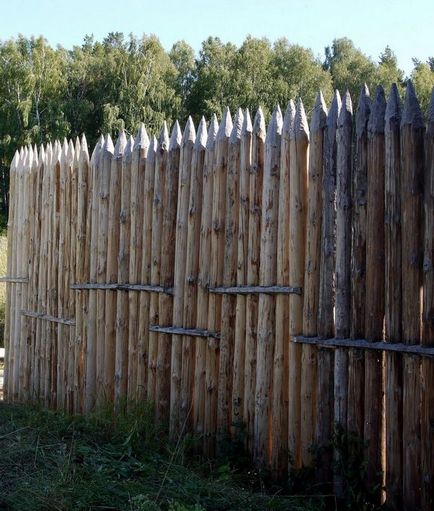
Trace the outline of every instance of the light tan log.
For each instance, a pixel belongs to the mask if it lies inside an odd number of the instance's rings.
[[[141,262],[140,282],[150,285],[151,281],[152,265],[152,247],[153,211],[155,165],[157,146],[157,139],[152,137],[147,151],[144,184],[144,191],[143,230],[142,234],[143,252]],[[139,298],[138,356],[137,379],[137,398],[141,400],[145,399],[147,391],[148,367],[149,345],[149,318],[151,297],[149,293],[141,293]],[[138,136],[139,141],[143,136]]]
[[[229,109],[226,108],[217,134],[215,146],[215,156],[213,170],[213,192],[212,215],[210,275],[209,286],[218,286],[222,284],[224,268],[225,220],[225,199],[228,158],[228,144],[233,125]],[[204,448],[206,455],[211,456],[215,453],[215,437],[217,430],[217,401],[219,366],[219,345],[215,339],[211,338],[208,341],[206,357],[206,386],[207,396],[205,402]],[[221,295],[210,294],[208,301],[208,331],[215,331],[219,329],[221,321],[221,311],[222,299]]]
[[[336,201],[336,294],[335,325],[337,338],[347,338],[350,333],[350,279],[351,257],[351,219],[352,213],[351,190],[352,164],[352,123],[353,117],[351,97],[348,90],[344,97],[337,125],[337,172]],[[348,355],[346,351],[338,348],[335,352],[334,371],[334,419],[336,426],[346,428],[347,419],[348,381]],[[343,481],[339,473],[334,478],[335,491],[337,495],[341,496],[343,491]],[[338,458],[340,453],[335,453]]]
[[[207,139],[203,174],[202,197],[202,210],[200,230],[199,255],[199,266],[197,296],[197,327],[201,329],[208,329],[208,301],[209,295],[208,291],[210,272],[212,213],[213,181],[213,163],[215,151],[215,141],[218,130],[217,118],[214,113],[211,119]],[[207,344],[198,338],[195,343],[194,395],[193,400],[193,426],[196,434],[203,435],[204,431],[205,417],[206,382],[206,362]]]
[[[146,249],[143,245],[143,229],[145,202],[144,197],[144,186],[147,154],[149,145],[149,138],[142,123],[137,134],[133,149],[131,168],[130,213],[131,218],[130,235],[130,242],[129,283],[136,283],[140,282],[142,262]],[[129,401],[136,401],[140,382],[138,381],[139,351],[139,295],[131,290],[128,295],[129,304],[128,313],[128,367],[127,396]],[[148,315],[148,310],[144,309],[142,313]]]
[[[169,141],[169,136],[165,121],[159,136],[155,162],[155,171],[152,216],[151,269],[151,284],[160,286],[161,260],[161,246],[163,219],[163,196],[166,177],[166,171],[168,155]],[[149,332],[149,339],[148,370],[147,387],[147,397],[149,401],[156,403],[156,388],[157,368],[158,346],[159,335],[154,332]],[[152,294],[150,298],[150,310],[149,325],[159,324],[159,299],[157,294]]]
[[[169,146],[166,174],[162,198],[163,216],[161,236],[161,262],[160,285],[168,287],[174,285],[174,274],[177,216],[178,187],[180,172],[180,161],[182,134],[178,121],[176,121],[172,130]],[[170,411],[171,369],[171,354],[172,336],[162,333],[158,338],[157,372],[156,389],[156,417],[158,421],[168,420]],[[159,324],[163,326],[172,324],[173,316],[173,297],[165,294],[159,294]]]
[[[427,125],[425,137],[425,172],[424,195],[424,220],[425,224],[424,245],[423,286],[424,291],[423,314],[422,344],[430,346],[434,345],[434,91],[433,89],[428,114]],[[434,360],[422,359],[422,381],[421,385],[422,399],[421,422],[421,458],[422,480],[422,509],[431,509],[434,505],[434,458],[433,435],[434,413],[434,391],[433,387],[434,377]]]
[[[236,285],[237,275],[238,224],[239,208],[239,182],[241,151],[241,136],[243,124],[243,111],[238,108],[229,140],[225,197],[225,234],[223,280],[223,286]],[[222,297],[221,335],[219,344],[220,350],[217,413],[217,447],[220,451],[224,443],[228,441],[230,434],[232,402],[233,364],[235,337],[236,296],[227,294]]]
[[[272,395],[273,383],[272,379],[275,336],[275,297],[261,293],[259,297],[258,310],[257,343],[256,385],[255,395],[254,448],[253,454],[256,467],[261,469],[266,468],[270,462],[270,430]],[[281,137],[282,129],[282,115],[278,105],[274,110],[265,141],[265,152],[262,197],[260,261],[259,285],[268,285],[276,281],[277,275],[277,246],[279,199]]]
[[[185,290],[188,231],[189,200],[190,194],[191,172],[192,159],[196,133],[192,118],[188,117],[181,143],[177,197],[176,227],[175,236],[173,317],[173,326],[183,326],[184,316],[184,298]],[[185,425],[181,421],[181,389],[182,367],[182,349],[183,339],[173,335],[171,342],[171,351],[170,400],[170,434],[172,438],[178,438],[185,430]],[[159,322],[163,325],[167,322]],[[185,418],[187,418],[188,410]]]
[[[184,283],[184,298],[183,325],[187,328],[195,328],[197,323],[197,307],[200,239],[201,218],[202,208],[203,178],[205,155],[207,139],[207,126],[203,116],[199,125],[192,156],[190,182],[190,192],[188,208],[187,244],[185,278]],[[182,340],[181,394],[180,395],[180,412],[179,423],[180,431],[191,431],[193,423],[193,397],[195,362],[195,349],[196,339],[186,335]]]
[[[292,286],[303,288],[305,261],[307,197],[309,128],[301,99],[297,103],[294,129],[290,134],[290,164],[289,231],[289,279]],[[302,457],[301,430],[301,363],[302,347],[290,341],[289,350],[288,432],[288,445],[291,467],[296,469],[301,467]],[[290,295],[289,304],[289,332],[290,338],[301,333],[303,326],[303,296]]]
[[[422,304],[420,290],[422,282],[423,240],[423,191],[424,169],[424,120],[411,81],[407,85],[401,124],[401,199],[402,253],[402,341],[409,344],[416,344],[420,341]],[[403,509],[416,509],[420,506],[422,485],[420,467],[421,460],[420,425],[420,409],[419,402],[421,389],[420,374],[420,360],[413,356],[404,356],[403,372]]]
[[[374,341],[381,340],[383,336],[384,314],[385,310],[384,293],[385,253],[384,224],[385,143],[384,131],[386,102],[383,88],[379,85],[372,107],[368,125],[367,213],[366,232],[366,287],[365,330],[367,340]],[[370,487],[382,484],[383,432],[383,397],[382,380],[383,358],[381,353],[368,352],[365,356],[365,403],[364,438],[368,445],[366,452],[368,461],[367,482]],[[378,489],[372,497],[380,504],[382,490]]]
[[[249,110],[245,109],[241,136],[239,193],[238,197],[239,205],[237,257],[237,286],[244,286],[247,282],[248,236],[249,210],[250,209],[249,180],[252,157],[252,134],[253,130]],[[233,377],[231,435],[236,442],[244,428],[244,376],[245,354],[246,322],[246,296],[237,295],[236,302],[236,311],[233,368]]]
[[[120,232],[121,193],[120,192],[122,180],[122,162],[123,156],[127,143],[127,138],[124,131],[121,131],[116,142],[113,156],[111,161],[108,215],[107,260],[106,282],[111,283],[117,282],[118,276],[118,263]],[[105,402],[113,402],[114,396],[115,357],[116,351],[116,327],[117,291],[107,291],[105,294],[105,319],[103,377],[103,384],[97,397],[99,405]]]
[[[310,128],[307,210],[306,235],[303,322],[303,331],[306,336],[317,336],[317,324],[320,283],[321,215],[322,211],[322,181],[324,162],[324,140],[327,117],[327,110],[322,93],[319,91],[315,105]],[[301,428],[302,462],[304,466],[312,466],[312,453],[311,448],[314,444],[317,409],[317,350],[312,346],[303,346],[302,351],[301,386]]]
[[[130,240],[131,223],[130,206],[132,157],[134,144],[134,139],[130,136],[125,147],[122,159],[121,182],[120,230],[118,260],[118,274],[117,281],[122,284],[129,282]],[[115,410],[124,407],[127,396],[128,356],[128,315],[129,311],[128,295],[125,293],[117,293],[116,312],[116,341],[115,364],[114,399]]]
[[[288,352],[289,326],[289,296],[278,294],[276,298],[276,317],[275,336],[271,417],[272,428],[271,445],[271,467],[275,477],[281,477],[285,474],[288,467]],[[290,178],[289,172],[290,162],[290,133],[294,130],[295,108],[294,102],[290,100],[285,111],[282,128],[280,162],[280,179],[278,209],[277,256],[277,272],[276,281],[281,286],[287,286],[289,282],[289,210]]]
[[[89,192],[87,229],[87,234],[89,246],[89,282],[97,282],[98,221],[98,189],[101,170],[101,161],[102,148],[105,142],[104,138],[101,136],[91,156],[91,189]],[[87,321],[85,351],[85,382],[83,408],[86,413],[93,408],[95,402],[96,382],[96,291],[91,290],[87,302],[87,312],[86,317]]]
[[[252,163],[250,171],[249,190],[248,254],[247,263],[247,285],[259,286],[260,250],[261,228],[262,194],[266,129],[264,115],[260,107],[254,117],[252,140]],[[244,385],[244,420],[246,428],[246,446],[249,450],[253,451],[254,433],[255,398],[256,378],[256,359],[257,339],[258,303],[259,297],[255,295],[248,295],[246,301],[246,333],[245,356]]]

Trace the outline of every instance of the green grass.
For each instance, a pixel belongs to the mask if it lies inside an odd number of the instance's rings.
[[[41,409],[0,403],[0,509],[29,511],[44,510],[102,510],[148,511],[259,510],[307,511],[325,508],[323,497],[282,495],[282,489],[268,487],[256,473],[248,468],[238,469],[228,459],[212,462],[191,454],[193,441],[190,437],[175,446],[168,442],[165,434],[154,427],[149,406],[143,405],[125,414],[114,414],[107,411],[85,417],[81,416],[73,417]]]

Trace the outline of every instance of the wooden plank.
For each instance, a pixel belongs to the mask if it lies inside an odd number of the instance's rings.
[[[239,189],[238,199],[239,203],[237,258],[237,276],[236,281],[237,287],[244,287],[247,281],[248,235],[249,209],[250,204],[249,191],[249,177],[252,158],[252,133],[253,129],[249,110],[245,109],[241,137]],[[232,405],[231,436],[233,441],[238,441],[244,430],[244,375],[245,353],[246,323],[246,295],[237,294],[236,301],[235,335],[234,344]]]
[[[425,137],[425,167],[424,220],[425,224],[424,243],[423,288],[424,297],[423,306],[422,345],[434,346],[434,91],[433,89],[428,115],[428,119]],[[421,414],[421,459],[422,481],[422,509],[429,509],[434,507],[434,458],[433,435],[434,413],[434,391],[433,387],[434,377],[434,360],[423,359],[421,370],[421,391],[422,395]]]
[[[206,338],[211,337],[215,339],[220,339],[220,334],[216,332],[212,332],[208,330],[199,328],[188,328],[172,326],[167,327],[155,325],[151,325],[149,328],[150,332],[155,332],[163,334],[167,334],[184,336],[186,335],[194,337],[201,337]]]
[[[270,428],[272,399],[274,346],[275,340],[275,296],[260,294],[258,308],[256,384],[255,399],[254,445],[253,454],[255,464],[258,469],[264,469],[269,466],[271,460],[270,445],[271,432]],[[281,138],[282,128],[282,115],[278,105],[274,111],[268,128],[265,143],[265,152],[262,197],[261,231],[259,284],[265,286],[277,280],[277,246],[279,199],[280,165]]]
[[[127,143],[127,138],[124,131],[121,131],[116,142],[114,153],[111,163],[109,193],[108,216],[107,261],[106,281],[109,283],[116,282],[118,278],[118,262],[120,238],[120,225],[121,193],[120,193],[122,178],[122,159]],[[117,295],[116,290],[105,292],[105,324],[103,366],[103,382],[98,395],[98,403],[113,402],[114,397],[116,344],[116,325]]]
[[[271,463],[272,472],[276,478],[281,478],[286,474],[288,466],[288,351],[289,325],[289,297],[280,293],[276,297],[276,318],[273,369],[272,410]],[[280,171],[279,202],[277,244],[277,281],[288,290],[291,288],[282,285],[289,282],[289,203],[288,198],[290,194],[290,133],[294,130],[295,108],[295,103],[291,99],[288,104],[284,115],[281,140]]]
[[[173,323],[176,326],[184,326],[184,298],[186,283],[186,267],[187,253],[189,205],[193,149],[196,137],[196,131],[191,117],[189,117],[181,141],[178,186],[175,239],[174,270]],[[189,414],[187,409],[185,415],[181,413],[181,388],[183,339],[173,337],[171,343],[171,353],[170,402],[170,434],[172,438],[178,438],[185,430],[185,421]]]
[[[209,282],[211,287],[216,287],[222,284],[223,276],[225,233],[225,204],[226,182],[228,159],[228,144],[233,125],[229,109],[226,107],[216,138],[213,171],[213,190],[211,244]],[[219,344],[211,337],[207,344],[206,363],[206,381],[207,397],[205,401],[204,448],[206,455],[211,456],[215,454],[215,443],[217,428],[217,400],[219,369]],[[220,295],[210,294],[208,301],[208,330],[215,331],[220,327],[222,299]]]
[[[21,310],[21,314],[24,316],[30,317],[43,320],[46,321],[55,323],[69,326],[73,326],[75,325],[75,321],[71,319],[68,319],[52,316],[51,315],[39,312],[28,311],[26,310]]]
[[[419,342],[421,331],[421,318],[422,306],[421,299],[423,248],[423,190],[424,168],[424,141],[425,129],[423,116],[411,82],[408,81],[401,123],[401,176],[402,262],[402,336],[404,343],[415,344]],[[422,484],[420,469],[421,458],[420,427],[420,411],[419,402],[421,389],[419,359],[408,355],[404,358],[403,389],[403,466],[405,470],[403,474],[403,509],[419,508],[421,501],[421,488]]]
[[[162,207],[163,215],[161,237],[161,261],[160,284],[165,287],[173,285],[174,281],[174,269],[175,259],[178,185],[180,170],[180,159],[182,135],[178,121],[176,121],[172,130],[169,146],[168,159],[162,201]],[[156,417],[158,421],[169,420],[170,402],[171,362],[171,352],[172,336],[162,334],[158,340],[157,372],[156,389]],[[164,325],[173,322],[173,298],[164,294],[159,294],[159,322]]]
[[[144,182],[143,232],[142,234],[144,251],[142,255],[141,266],[141,282],[148,286],[150,286],[152,270],[152,240],[153,218],[153,208],[156,154],[158,142],[154,135],[150,141],[146,156],[146,162]],[[138,382],[137,391],[137,395],[138,399],[145,399],[147,394],[148,369],[149,347],[149,328],[151,296],[149,293],[141,293],[139,299],[138,353],[138,359],[137,378]],[[140,134],[138,138],[140,140],[144,134]]]
[[[238,108],[229,140],[228,153],[228,160],[225,195],[225,238],[224,251],[223,286],[231,286],[236,285],[237,279],[238,220],[239,212],[239,185],[241,150],[241,138],[243,123],[243,111]],[[230,438],[232,403],[233,364],[235,337],[236,303],[236,296],[224,294],[222,298],[222,307],[219,368],[217,414],[217,434],[218,449],[221,453]]]
[[[203,172],[202,205],[202,210],[200,230],[199,255],[199,266],[197,296],[197,328],[208,329],[208,301],[209,295],[208,291],[210,266],[211,242],[212,216],[213,176],[213,163],[215,151],[215,141],[218,130],[217,118],[214,113],[211,119],[208,131]],[[194,432],[198,435],[204,435],[205,419],[206,375],[206,360],[207,344],[197,339],[195,345],[195,362],[193,408],[193,424]]]
[[[183,325],[188,328],[194,328],[197,323],[197,310],[199,263],[201,216],[202,210],[203,177],[207,136],[207,126],[203,116],[199,125],[193,150],[190,181],[190,193],[188,207],[188,221],[187,244],[186,262],[184,286],[184,298]],[[186,431],[191,431],[193,424],[193,405],[195,361],[195,349],[196,339],[186,335],[182,340],[181,394],[180,399],[180,410],[179,425]]]
[[[157,149],[155,159],[155,170],[152,215],[151,265],[151,285],[160,286],[161,256],[161,247],[163,212],[163,196],[167,162],[169,142],[169,136],[165,121],[159,136]],[[155,333],[151,332],[149,336],[148,368],[147,387],[147,396],[148,400],[155,403],[156,397],[157,362],[158,350],[158,337]],[[150,296],[150,305],[149,320],[150,324],[157,324],[159,321],[159,300],[158,295],[154,294]]]
[[[259,282],[261,228],[262,193],[264,162],[265,138],[266,134],[265,125],[265,117],[260,107],[254,117],[252,140],[252,163],[250,171],[249,190],[249,213],[248,238],[247,281],[247,285],[257,286]],[[258,296],[249,294],[246,301],[246,329],[244,394],[244,419],[246,427],[246,445],[249,450],[253,449],[254,433],[255,399],[256,377],[256,348],[257,344]]]
[[[239,295],[260,294],[268,294],[272,295],[281,294],[294,294],[301,295],[302,291],[300,287],[280,286],[279,285],[273,286],[255,286],[244,285],[240,286],[214,287],[211,287],[207,290],[211,293],[222,294],[235,294]]]
[[[145,203],[144,188],[147,154],[149,146],[149,139],[143,123],[137,133],[133,148],[131,168],[130,213],[129,282],[139,282],[141,277],[142,257],[149,257],[149,253],[143,245],[143,230]],[[131,289],[128,295],[128,360],[127,397],[130,403],[137,400],[138,393],[142,385],[138,378],[138,368],[142,361],[139,356],[139,295]],[[148,317],[148,309],[146,308],[141,312]]]
[[[321,91],[317,97],[310,128],[307,211],[304,288],[303,321],[303,334],[309,336],[317,335],[317,325],[320,283],[320,272],[321,226],[320,222],[322,210],[322,180],[324,161],[324,140],[327,117],[327,109]],[[317,351],[314,347],[305,345],[302,350],[301,385],[301,427],[302,463],[306,466],[312,466],[312,449],[315,439],[315,431],[317,411]]]
[[[289,233],[289,279],[292,285],[303,288],[305,262],[307,195],[307,179],[309,132],[308,124],[301,99],[297,101],[296,115],[294,123],[294,129],[290,134],[290,162]],[[302,465],[302,451],[304,447],[301,443],[301,368],[302,347],[290,341],[289,348],[289,398],[288,411],[289,415],[288,432],[288,443],[291,460],[290,465],[292,469],[299,469]],[[289,331],[290,339],[302,333],[303,323],[303,296],[290,295],[289,304]]]
[[[6,276],[4,277],[0,277],[0,282],[9,283],[27,283],[29,282],[29,278],[27,277],[10,277]]]

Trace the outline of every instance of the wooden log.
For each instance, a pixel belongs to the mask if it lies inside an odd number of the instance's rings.
[[[402,340],[409,344],[418,344],[421,333],[421,310],[422,306],[420,289],[422,284],[423,238],[422,222],[423,218],[424,143],[424,120],[411,81],[407,85],[401,124],[401,202],[402,224]],[[404,356],[403,373],[403,509],[418,509],[421,502],[421,480],[420,465],[421,461],[420,424],[421,413],[419,402],[421,389],[420,384],[420,360],[413,356]]]
[[[114,154],[114,146],[110,134],[105,137],[105,143],[102,149],[101,160],[101,177],[99,181],[98,192],[98,241],[97,264],[97,282],[105,282],[107,278],[107,256],[109,224],[109,198],[112,162]],[[106,293],[101,290],[97,290],[97,306],[96,313],[97,317],[96,334],[96,405],[100,406],[106,397],[104,394],[104,380],[105,376],[104,371],[105,347],[105,333],[106,321],[105,307]]]
[[[187,244],[186,262],[184,286],[184,298],[183,325],[187,328],[195,328],[197,323],[197,307],[199,264],[199,256],[203,185],[203,177],[207,136],[207,126],[203,116],[199,125],[194,146],[191,165],[190,190],[188,209],[188,221]],[[188,431],[192,431],[193,419],[193,409],[195,361],[195,339],[186,335],[182,340],[181,390],[180,397],[180,415],[179,419],[180,431],[184,428]]]
[[[275,296],[261,294],[259,297],[258,310],[256,376],[254,437],[254,457],[255,465],[260,469],[266,468],[270,462],[270,428],[273,380],[272,382],[275,335]],[[281,137],[282,129],[282,117],[279,105],[274,110],[265,141],[265,151],[262,198],[261,234],[260,257],[261,263],[260,267],[259,280],[260,285],[266,285],[276,281],[277,275],[277,246],[279,199]]]
[[[134,144],[134,139],[130,136],[125,147],[122,158],[121,181],[120,230],[119,238],[118,269],[117,281],[122,284],[127,283],[129,279],[130,243],[131,220],[130,211],[131,175],[132,156]],[[116,304],[116,340],[115,363],[114,400],[115,409],[120,409],[124,406],[127,395],[128,359],[128,320],[129,308],[128,295],[125,293],[118,293]]]
[[[215,148],[215,156],[213,170],[213,191],[212,214],[211,247],[210,272],[209,282],[210,286],[217,286],[222,284],[224,268],[225,222],[225,199],[228,156],[228,147],[229,139],[233,126],[231,116],[228,108],[226,108],[216,137]],[[206,357],[206,386],[207,396],[205,402],[205,422],[204,429],[205,437],[204,448],[206,455],[211,456],[215,453],[215,437],[217,430],[217,401],[219,366],[219,347],[215,339],[211,338],[208,341]],[[221,321],[222,296],[211,293],[208,300],[208,330],[215,331],[219,329]]]
[[[367,203],[366,240],[366,284],[365,329],[367,341],[380,341],[383,336],[384,314],[385,310],[384,293],[385,254],[384,221],[385,208],[384,204],[385,162],[385,141],[384,132],[386,103],[383,88],[379,85],[372,107],[368,125]],[[368,465],[367,476],[367,484],[371,487],[379,486],[372,497],[379,503],[381,498],[383,445],[383,400],[382,377],[383,360],[380,353],[368,352],[365,356],[365,402],[364,439],[367,444],[366,456]]]
[[[122,180],[122,162],[123,156],[127,143],[127,138],[124,131],[121,131],[116,142],[113,156],[111,162],[109,191],[107,251],[107,259],[106,282],[111,283],[116,283],[118,279],[118,262],[120,238],[120,226],[121,194],[120,192]],[[114,383],[116,348],[116,327],[117,291],[107,291],[105,294],[105,320],[103,374],[103,383],[98,395],[98,404],[102,404],[114,401]]]
[[[184,300],[186,273],[189,203],[193,149],[196,137],[196,131],[192,120],[189,116],[181,141],[177,201],[174,264],[173,326],[183,326],[184,308]],[[181,423],[181,389],[182,367],[182,338],[171,337],[171,359],[170,364],[171,368],[170,385],[170,434],[172,438],[178,438],[185,430],[185,423]],[[188,411],[184,418],[187,419]]]
[[[90,188],[90,163],[87,142],[83,134],[79,149],[78,160],[76,222],[76,242],[75,246],[76,254],[76,266],[75,281],[82,282],[87,279],[88,269],[86,254],[86,247],[88,240],[86,236],[87,211],[88,195]],[[82,290],[77,290],[75,296],[75,318],[76,322],[74,352],[75,365],[74,369],[73,382],[74,392],[73,413],[79,413],[82,409],[82,400],[84,369],[84,336],[85,314],[85,294]]]
[[[322,210],[322,181],[324,162],[324,142],[327,118],[327,110],[322,93],[319,91],[311,121],[310,133],[307,209],[304,290],[303,319],[303,331],[305,336],[316,336],[320,285],[320,272],[321,226],[320,222]],[[301,383],[301,425],[302,461],[303,465],[308,466],[312,465],[312,449],[315,439],[315,428],[317,412],[317,350],[312,346],[304,346],[302,350]]]
[[[142,258],[144,254],[143,239],[143,227],[145,203],[143,196],[147,154],[149,145],[149,139],[143,123],[137,134],[133,149],[131,169],[130,214],[131,218],[130,237],[129,283],[138,283],[141,276]],[[128,295],[129,304],[128,315],[128,369],[127,396],[130,402],[137,399],[139,384],[138,378],[139,356],[139,295],[131,290]],[[148,315],[149,311],[145,309],[144,313]]]
[[[385,113],[385,260],[385,338],[387,342],[397,342],[401,340],[401,278],[397,278],[401,272],[401,201],[400,172],[400,132],[401,110],[399,94],[397,87],[393,85],[390,92]],[[400,511],[402,504],[402,355],[388,352],[386,356],[385,383],[386,458],[386,503],[392,509]]]
[[[144,184],[143,232],[142,233],[143,252],[141,262],[141,268],[140,281],[149,286],[151,282],[152,264],[152,240],[153,218],[154,183],[155,175],[155,164],[157,148],[158,143],[156,138],[152,137],[147,151]],[[149,345],[149,319],[151,296],[147,293],[141,293],[139,298],[138,356],[137,379],[137,398],[141,400],[145,399],[147,394],[148,363]],[[142,130],[136,139],[143,140],[144,146],[146,138]]]
[[[337,160],[336,173],[337,177],[336,196],[336,288],[335,325],[337,338],[347,338],[350,333],[350,279],[351,257],[351,217],[352,213],[351,190],[352,164],[352,104],[350,95],[347,90],[344,98],[338,120],[336,133],[337,145]],[[348,375],[348,355],[346,351],[338,348],[335,352],[334,371],[334,397],[335,401],[334,412],[334,420],[337,427],[345,428],[347,423]],[[337,474],[334,481],[336,494],[341,497],[343,493],[343,482],[341,474]]]
[[[89,282],[97,282],[98,223],[98,189],[101,170],[101,160],[102,148],[105,142],[104,138],[101,136],[93,151],[91,158],[91,188],[89,192],[88,212],[87,227],[86,228],[89,241]],[[87,320],[85,351],[85,383],[83,405],[83,409],[86,413],[93,409],[95,401],[96,383],[96,291],[90,291],[86,306],[87,306],[86,320]]]
[[[360,92],[355,121],[355,153],[353,173],[352,204],[353,208],[352,215],[352,242],[351,265],[351,317],[350,334],[353,339],[364,338],[365,332],[366,266],[366,229],[367,207],[367,176],[368,154],[368,122],[371,109],[371,102],[367,85],[365,83]],[[364,354],[359,350],[351,348],[348,352],[348,398],[347,431],[363,439],[364,403],[364,394],[361,390],[364,386]]]
[[[237,287],[243,287],[247,284],[248,231],[250,202],[249,193],[249,178],[252,159],[252,133],[253,129],[249,111],[247,108],[244,115],[241,137],[240,162],[239,191],[238,199],[239,203],[237,261]],[[239,441],[244,429],[244,376],[245,354],[246,324],[246,303],[247,299],[245,295],[238,294],[236,300],[236,311],[233,368],[232,415],[232,424],[231,435],[234,442]]]
[[[174,285],[174,275],[177,217],[178,186],[180,171],[180,161],[182,134],[178,121],[176,121],[172,130],[169,146],[168,159],[162,199],[163,215],[161,237],[161,262],[160,285],[165,286]],[[171,351],[172,337],[167,334],[160,334],[158,338],[157,372],[156,389],[156,417],[158,421],[169,420],[170,405],[171,375]],[[171,324],[173,317],[173,296],[159,294],[159,324],[163,326]]]
[[[292,285],[303,289],[304,283],[306,234],[308,163],[309,128],[301,98],[298,98],[294,123],[294,130],[290,132],[290,164],[289,231],[289,279]],[[288,430],[288,445],[291,468],[297,469],[301,467],[304,449],[301,439],[301,365],[302,347],[293,343],[291,339],[302,332],[303,324],[303,296],[290,295],[289,302],[289,333],[290,337],[289,352],[289,377],[288,410],[289,415]]]
[[[163,219],[163,195],[165,183],[169,143],[169,136],[165,121],[159,136],[155,160],[155,171],[153,201],[152,212],[152,225],[151,258],[152,262],[151,271],[151,284],[160,286],[161,260],[161,246]],[[157,369],[158,343],[159,335],[150,331],[149,338],[148,371],[147,388],[147,396],[148,400],[154,403],[156,402],[156,387]],[[159,325],[159,300],[158,295],[154,294],[150,298],[150,314],[149,324],[154,325]]]
[[[279,478],[285,475],[288,465],[288,349],[289,327],[289,296],[278,294],[276,298],[276,314],[275,339],[273,369],[272,412],[271,465],[274,476]],[[283,286],[289,284],[289,213],[290,177],[289,173],[290,159],[290,133],[294,130],[295,108],[294,102],[290,99],[285,112],[283,122],[281,140],[279,200],[277,243],[277,272],[276,281]]]
[[[238,227],[239,205],[239,183],[241,156],[241,140],[244,116],[242,110],[238,108],[229,140],[225,197],[225,236],[223,274],[223,286],[236,285],[237,275]],[[233,370],[235,335],[236,301],[236,296],[225,294],[222,298],[222,307],[219,366],[217,416],[217,448],[221,451],[230,438],[230,429],[231,423]]]
[[[7,258],[7,275],[12,276],[12,260],[14,256],[13,249],[13,241],[15,237],[15,222],[17,195],[16,185],[17,177],[17,166],[20,152],[16,151],[11,163],[9,175],[9,205],[7,231],[8,235]],[[12,304],[14,288],[13,282],[8,282],[6,286],[5,328],[4,330],[5,348],[4,384],[3,387],[3,398],[5,402],[8,398],[11,371],[10,370],[10,361],[11,347],[12,343],[10,341],[13,330],[12,321]]]
[[[209,295],[208,290],[210,274],[211,237],[212,223],[213,172],[213,163],[215,151],[215,141],[218,130],[217,117],[213,114],[208,130],[203,173],[202,196],[202,210],[200,230],[199,255],[199,266],[197,296],[197,327],[201,329],[208,329],[208,303]],[[193,425],[196,435],[204,435],[206,387],[206,360],[207,344],[197,338],[195,345],[195,361],[193,407]]]
[[[266,128],[264,115],[260,107],[254,117],[252,140],[252,163],[250,171],[249,188],[249,212],[248,237],[247,281],[247,285],[257,286],[259,282],[261,228],[262,196]],[[257,323],[258,319],[258,303],[259,297],[255,295],[248,295],[246,301],[246,333],[244,383],[244,418],[246,429],[246,446],[249,450],[253,451],[254,433],[255,400],[256,376]]]
[[[433,89],[428,115],[425,139],[425,172],[424,195],[424,214],[425,230],[424,235],[423,296],[423,312],[422,345],[427,346],[434,346],[434,91]],[[422,479],[422,509],[431,509],[434,505],[434,451],[433,444],[434,406],[434,391],[432,387],[434,379],[434,360],[422,359],[421,376],[422,380],[421,387],[422,396],[421,415],[421,457]]]

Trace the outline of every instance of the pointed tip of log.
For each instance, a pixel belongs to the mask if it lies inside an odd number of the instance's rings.
[[[80,138],[77,136],[75,140],[74,149],[77,154],[79,154],[81,147]]]
[[[317,95],[312,115],[311,124],[311,132],[317,131],[322,129],[326,126],[327,120],[327,108],[322,91],[320,90]]]
[[[169,135],[167,123],[168,122],[164,121],[158,139],[158,144],[163,150],[167,150],[169,146]]]
[[[340,94],[336,88],[333,98],[331,106],[328,113],[327,122],[327,126],[332,133],[336,129],[337,123],[338,118],[342,107],[342,102]]]
[[[72,166],[74,162],[75,154],[75,148],[72,140],[70,139],[68,144],[67,157],[67,164]]]
[[[196,138],[196,132],[194,124],[192,119],[191,116],[189,116],[186,123],[183,135],[182,136],[181,145],[184,146],[189,142],[194,143]]]
[[[16,170],[17,163],[19,159],[19,154],[18,150],[16,150],[12,159],[10,166],[10,171],[12,172]]]
[[[370,116],[371,108],[371,101],[369,89],[366,83],[362,86],[359,98],[356,114],[356,131],[357,137],[363,136],[361,135],[366,132],[367,127]]]
[[[268,145],[275,145],[280,143],[280,136],[282,132],[283,121],[282,116],[281,110],[279,105],[277,105],[274,110],[271,119],[266,135],[265,143]]]
[[[214,113],[211,118],[211,119],[208,131],[207,144],[207,149],[212,150],[214,146],[216,140],[219,127],[218,120],[216,114]]]
[[[309,127],[307,118],[303,103],[301,99],[302,98],[298,98],[296,105],[296,110],[294,122],[294,126],[293,135],[296,140],[301,139],[305,139],[309,140]]]
[[[114,150],[114,156],[117,157],[121,156],[124,152],[127,144],[127,138],[124,130],[121,130],[118,136]]]
[[[255,115],[253,125],[253,133],[260,138],[264,139],[265,141],[266,133],[265,117],[261,107],[259,107]]]
[[[112,138],[111,138],[110,134],[107,134],[106,138],[105,136],[105,141],[103,147],[103,151],[106,152],[113,154],[114,154],[114,150],[115,150]]]
[[[206,148],[207,140],[207,125],[204,116],[202,116],[199,124],[196,138],[194,146],[195,151],[196,150],[202,150]]]
[[[221,140],[227,138],[229,138],[233,127],[233,124],[231,115],[229,107],[226,107],[218,130],[216,140]]]
[[[385,122],[386,102],[384,89],[380,84],[376,90],[376,95],[374,100],[372,103],[371,113],[369,119],[368,125],[368,129],[371,134],[384,133]]]
[[[247,133],[252,133],[253,129],[250,113],[248,108],[246,108],[244,114],[242,130],[242,135],[246,134]]]
[[[81,137],[81,143],[82,147],[84,146],[88,147],[87,140],[85,134],[83,133]]]
[[[240,140],[243,126],[244,119],[244,115],[242,110],[243,109],[239,108],[236,113],[234,121],[232,130],[230,136],[229,143],[232,144],[236,143]]]
[[[148,158],[149,156],[150,155],[155,155],[158,146],[158,142],[157,138],[153,135],[150,140],[150,144],[148,150]]]
[[[97,163],[105,141],[103,135],[101,135],[96,144],[93,150],[91,157],[91,164],[96,165]]]
[[[416,95],[412,81],[408,79],[406,88],[404,104],[402,115],[401,126],[411,124],[415,128],[419,128],[424,127],[424,121],[419,102]]]
[[[387,101],[385,117],[386,127],[392,119],[400,123],[401,115],[401,102],[399,93],[398,88],[396,83],[393,83],[390,90],[389,96]]]
[[[149,138],[144,123],[141,123],[137,131],[137,134],[135,140],[134,149],[144,148],[145,149],[149,147]]]
[[[338,126],[340,127],[352,125],[353,109],[351,97],[349,91],[347,90],[342,101],[342,103],[338,119]]]
[[[290,140],[294,135],[294,123],[296,111],[296,106],[293,100],[291,98],[288,102],[284,115],[282,131],[282,135],[286,140]]]
[[[169,143],[169,150],[174,150],[180,147],[182,139],[182,134],[179,122],[176,120],[172,129],[172,131]]]

